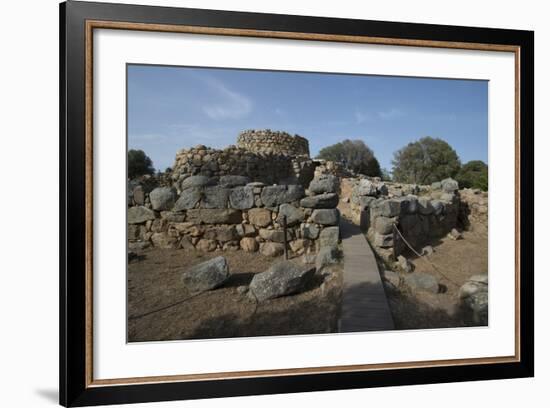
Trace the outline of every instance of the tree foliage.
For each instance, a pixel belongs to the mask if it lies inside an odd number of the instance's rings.
[[[381,170],[380,165],[373,152],[363,141],[359,140],[347,140],[322,148],[316,158],[343,163],[346,168],[355,172],[356,173],[364,174],[370,176],[381,176]]]
[[[415,142],[409,143],[408,145],[394,153],[393,166],[393,177],[395,181],[406,183],[429,184],[450,177],[455,177],[461,166],[458,156],[454,149],[446,141],[436,138],[428,137],[424,137]]]
[[[128,151],[128,178],[132,179],[144,175],[149,175],[154,174],[155,169],[154,169],[152,160],[147,156],[143,150],[136,150],[132,149]]]
[[[456,175],[456,179],[459,183],[460,188],[476,188],[484,191],[488,191],[488,166],[483,161],[475,160],[474,161],[470,161],[463,165],[460,170]]]

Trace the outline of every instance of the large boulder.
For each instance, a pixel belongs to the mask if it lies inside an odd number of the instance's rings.
[[[254,205],[254,198],[253,187],[236,187],[232,189],[229,197],[230,201],[230,205],[232,208],[241,209],[243,210],[252,208]]]
[[[320,248],[327,246],[334,246],[338,244],[339,240],[339,226],[334,226],[325,228],[320,232],[319,239],[319,244]]]
[[[300,202],[300,207],[320,209],[327,208],[335,208],[338,204],[338,195],[334,193],[325,193],[327,194],[322,194],[314,196],[303,198]]]
[[[375,231],[380,234],[384,235],[391,234],[393,231],[393,227],[395,224],[397,219],[395,217],[391,218],[380,216],[375,219],[374,226]]]
[[[321,248],[317,254],[315,261],[315,265],[318,272],[324,267],[328,265],[334,264],[339,262],[340,256],[340,251],[336,245],[332,245],[330,246],[326,246]]]
[[[151,210],[143,206],[136,206],[134,207],[130,207],[127,211],[127,220],[128,224],[139,224],[144,223],[149,220],[155,220],[155,213]]]
[[[315,209],[312,213],[311,220],[316,223],[324,225],[338,225],[339,223],[340,214],[338,209]]]
[[[271,241],[280,243],[284,243],[284,231],[282,230],[278,230],[260,229],[259,232],[259,236],[263,239],[267,241]],[[287,234],[287,240],[290,240],[290,238]]]
[[[176,192],[174,188],[168,187],[158,187],[150,192],[149,196],[151,204],[153,210],[160,211],[171,210],[175,203],[176,199]]]
[[[260,302],[287,295],[298,293],[304,290],[307,285],[311,280],[315,272],[315,268],[308,266],[300,266],[288,260],[284,260],[276,263],[264,272],[255,275],[250,284],[249,289],[256,299]]]
[[[201,205],[202,208],[213,209],[222,209],[227,208],[227,206],[230,190],[227,188],[219,186],[212,186],[204,188],[203,192],[204,196]]]
[[[308,189],[312,193],[316,194],[327,193],[337,193],[339,188],[339,180],[336,176],[329,174],[323,174],[314,178],[311,182]]]
[[[356,187],[356,194],[360,196],[375,196],[377,195],[377,191],[376,187],[374,183],[367,179],[361,179]]]
[[[219,178],[219,185],[221,186],[230,188],[240,186],[244,186],[250,182],[250,180],[248,177],[239,175],[226,175]]]
[[[248,211],[248,219],[250,223],[256,226],[261,227],[265,227],[272,223],[272,214],[270,210],[263,208],[253,208]]]
[[[314,240],[318,238],[319,234],[320,231],[318,226],[314,224],[305,223],[300,225],[301,236],[306,239],[310,239]]]
[[[280,243],[274,242],[265,242],[260,244],[260,253],[265,256],[274,257],[281,256],[284,252],[284,245]]]
[[[470,296],[463,300],[463,304],[466,308],[470,310],[472,315],[472,319],[475,324],[482,325],[488,325],[488,291],[480,291]]]
[[[419,291],[423,291],[435,294],[439,292],[439,284],[436,278],[429,274],[419,272],[415,272],[409,274],[404,277],[404,283],[408,288],[414,292]]]
[[[441,187],[445,192],[449,193],[453,193],[459,189],[459,186],[457,181],[451,178],[448,178],[441,181]]]
[[[279,212],[276,220],[279,225],[283,225],[283,217],[286,216],[286,221],[288,226],[292,226],[304,220],[304,213],[301,208],[297,208],[290,204],[281,204],[279,208]]]
[[[241,223],[242,219],[242,213],[240,210],[230,209],[192,209],[187,211],[187,220],[196,224],[204,223],[205,224],[237,224]]]
[[[180,196],[176,202],[173,209],[175,211],[181,211],[189,209],[195,208],[196,204],[200,201],[202,194],[202,189],[199,187],[189,187],[181,192]]]
[[[229,268],[226,260],[223,256],[219,256],[194,266],[184,272],[181,277],[181,281],[186,288],[192,292],[200,292],[214,289],[222,285],[229,277]]]
[[[270,207],[272,208],[285,203],[290,203],[298,200],[304,196],[304,190],[302,186],[298,185],[276,185],[272,186],[268,186],[263,188],[261,194],[261,198],[262,202],[266,207]]]
[[[184,190],[193,187],[202,187],[213,184],[213,179],[212,181],[209,177],[202,175],[194,175],[196,176],[191,176],[184,179],[180,184],[180,190]]]
[[[376,213],[382,216],[387,217],[395,217],[399,215],[401,211],[402,205],[400,201],[396,199],[391,199],[389,200],[384,200],[380,202],[376,205]]]

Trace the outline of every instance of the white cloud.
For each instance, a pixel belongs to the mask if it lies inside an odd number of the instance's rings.
[[[213,104],[203,107],[203,110],[207,116],[214,120],[233,119],[237,119],[245,117],[252,111],[253,105],[252,101],[244,95],[230,89],[219,80],[212,78],[208,78],[204,80],[216,95],[217,101]]]

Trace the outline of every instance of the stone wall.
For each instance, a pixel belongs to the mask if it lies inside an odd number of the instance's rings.
[[[458,193],[458,183],[450,178],[441,182],[438,188],[394,183],[385,183],[376,178],[364,178],[355,181],[350,201],[353,221],[367,231],[367,237],[378,254],[387,260],[394,260],[402,253],[411,252],[397,231],[400,231],[404,238],[416,251],[420,252],[422,247],[434,239],[442,237],[452,230],[457,224],[459,212],[460,201]]]
[[[293,136],[285,132],[279,131],[273,131],[269,129],[263,130],[247,130],[240,133],[237,139],[237,146],[243,149],[251,152],[267,154],[279,154],[289,156],[302,156],[309,157],[309,145],[308,140],[298,135]]]
[[[464,189],[459,191],[460,203],[459,221],[460,225],[463,229],[471,230],[481,232],[487,232],[488,228],[488,193],[486,192],[475,189]]]
[[[307,185],[313,177],[316,163],[305,156],[291,156],[275,153],[256,153],[234,146],[230,146],[222,150],[199,145],[192,148],[179,150],[177,154],[171,176],[178,190],[179,184],[187,177],[194,175],[203,175],[209,177],[218,177],[237,174],[246,176],[252,180],[262,182],[266,184],[296,184]]]
[[[266,256],[278,256],[284,252],[283,216],[286,215],[288,250],[297,255],[316,252],[321,247],[336,245],[339,240],[339,224],[338,197],[336,193],[335,180],[319,179],[311,183],[307,196],[302,185],[266,185],[260,182],[252,182],[245,176],[225,176],[213,178],[201,175],[184,178],[180,184],[180,192],[172,187],[158,187],[149,192],[140,185],[129,184],[128,205],[128,238],[130,250],[138,250],[151,246],[163,248],[180,248],[199,251],[232,250],[259,251]]]

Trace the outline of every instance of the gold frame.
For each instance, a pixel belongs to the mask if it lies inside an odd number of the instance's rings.
[[[86,20],[86,51],[85,77],[86,119],[85,149],[86,159],[85,167],[86,179],[85,192],[86,202],[85,276],[86,294],[86,311],[85,382],[86,388],[118,385],[228,379],[328,373],[433,367],[479,364],[512,363],[521,361],[520,350],[520,197],[520,164],[519,160],[520,144],[520,55],[521,47],[509,45],[418,40],[375,37],[256,30],[157,24],[94,20]],[[516,246],[515,261],[515,354],[511,356],[405,362],[314,367],[228,372],[145,377],[134,377],[110,379],[93,379],[93,372],[93,33],[93,29],[113,29],[212,35],[321,41],[389,45],[505,52],[513,52],[515,57],[515,242]]]

